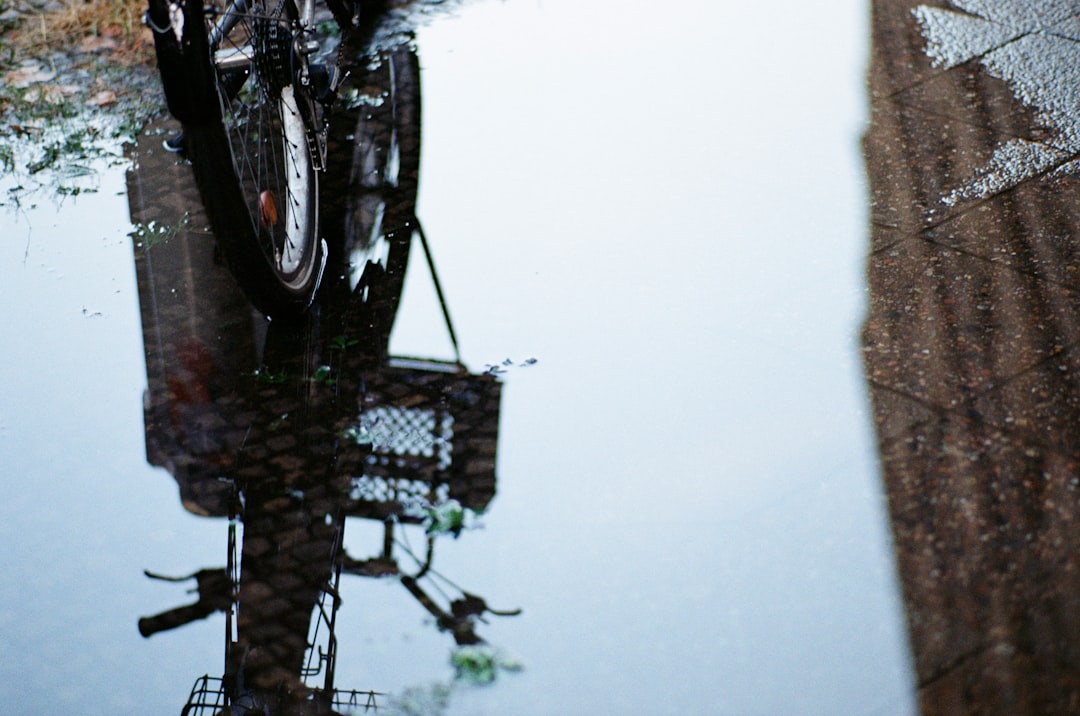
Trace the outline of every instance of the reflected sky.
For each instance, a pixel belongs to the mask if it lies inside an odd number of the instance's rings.
[[[867,208],[857,139],[865,124],[866,8],[854,3],[769,6],[676,3],[657,15],[637,8],[545,0],[541,3],[474,3],[416,33],[423,71],[424,143],[418,211],[430,240],[466,363],[474,372],[507,360],[499,437],[498,492],[481,530],[448,542],[438,567],[499,605],[524,607],[522,617],[498,621],[487,634],[526,665],[492,687],[456,694],[447,713],[912,714],[910,668],[857,342],[864,306]],[[6,644],[0,693],[30,713],[46,702],[93,713],[179,711],[194,677],[221,668],[221,624],[213,618],[143,641],[136,618],[177,605],[177,591],[143,578],[142,569],[180,575],[223,562],[224,525],[183,512],[173,479],[146,464],[142,407],[146,378],[123,173],[104,172],[99,192],[4,215],[4,302],[6,347],[0,366],[0,460],[11,497],[0,509],[7,543],[0,626]],[[398,586],[344,583],[339,683],[396,692],[447,678],[449,645]],[[425,266],[413,262],[390,352],[447,359],[452,353]],[[357,549],[379,537],[362,527],[345,536]]]

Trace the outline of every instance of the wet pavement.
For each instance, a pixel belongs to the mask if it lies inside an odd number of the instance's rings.
[[[188,165],[160,145],[178,125],[162,116],[141,132],[125,163],[99,161],[77,193],[37,194],[0,206],[4,356],[0,361],[0,533],[8,547],[0,559],[0,700],[11,713],[180,713],[190,698],[215,714],[224,692],[309,713],[312,687],[332,694],[338,713],[513,714],[1068,714],[1080,711],[1077,538],[1080,263],[1077,241],[1080,13],[1068,2],[916,2],[719,8],[688,0],[661,12],[570,2],[470,3],[423,18],[413,41],[424,110],[403,145],[420,147],[416,208],[432,257],[414,237],[399,307],[377,280],[354,292],[332,274],[316,308],[301,322],[268,321],[247,302],[220,257]],[[334,136],[322,207],[331,242],[398,222],[401,206],[355,185],[355,157],[380,102],[356,102]],[[350,78],[370,100],[382,79],[358,62]]]
[[[876,4],[870,82],[873,121],[864,143],[871,187],[872,249],[869,264],[870,306],[863,341],[923,714],[1074,713],[1080,706],[1075,515],[1080,477],[1077,472],[1077,248],[1076,101],[1077,14],[1069,3],[1015,3],[1007,7]]]

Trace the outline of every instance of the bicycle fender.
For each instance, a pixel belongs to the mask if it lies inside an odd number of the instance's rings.
[[[201,0],[150,0],[146,20],[153,33],[158,66],[167,103],[170,113],[183,124],[204,124],[220,120],[220,112],[203,17],[203,8]]]

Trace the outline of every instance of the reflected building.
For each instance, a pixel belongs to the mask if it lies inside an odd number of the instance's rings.
[[[318,302],[303,320],[270,322],[253,310],[216,254],[189,167],[161,147],[161,139],[176,127],[165,119],[141,135],[129,181],[132,220],[138,228],[135,255],[147,366],[145,409],[147,459],[175,478],[183,507],[194,514],[228,520],[228,563],[183,577],[147,576],[196,583],[198,601],[138,621],[144,637],[222,612],[227,616],[225,673],[198,679],[185,713],[329,714],[379,705],[376,691],[340,689],[335,685],[336,625],[341,574],[400,580],[404,589],[459,646],[484,644],[475,629],[478,618],[499,613],[474,594],[433,596],[428,585],[437,536],[461,532],[469,515],[485,511],[494,496],[501,384],[494,374],[470,374],[461,363],[389,356],[388,343],[416,222],[414,211],[419,162],[419,62],[410,46],[398,46],[355,62],[349,77],[361,99],[337,117],[321,207],[332,257]],[[382,522],[384,538],[372,556],[346,554],[343,542],[345,526],[352,519]],[[417,553],[398,537],[408,524],[426,526],[425,548]],[[411,99],[392,102],[395,92]]]
[[[940,2],[930,9],[915,2],[874,2],[869,87],[873,120],[863,142],[871,192],[870,306],[863,333],[863,349],[923,714],[1080,714],[1080,294],[1080,181],[1071,164],[1074,152],[1050,113],[1031,99],[1038,94],[1016,78],[1037,83],[1045,60],[1044,83],[1061,83],[1048,52],[1028,53],[1030,43],[1052,46],[1073,23],[1072,12],[1032,3],[1043,15],[1017,32],[992,32],[979,24],[990,19]],[[940,29],[951,23],[966,30],[951,37],[968,43],[972,53],[954,52]]]

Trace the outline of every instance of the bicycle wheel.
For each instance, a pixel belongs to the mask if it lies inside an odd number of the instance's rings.
[[[341,213],[336,225],[340,228],[341,242],[332,248],[340,289],[348,294],[350,302],[365,316],[374,341],[385,349],[401,297],[413,234],[416,230],[416,203],[418,184],[421,126],[419,61],[412,48],[402,47],[385,53],[373,65],[365,61],[349,71],[354,85],[365,99],[354,113],[356,124],[343,122],[344,129],[334,129],[335,134],[351,127],[350,142],[340,145],[343,160],[348,160],[346,187],[331,214]]]
[[[383,89],[380,103],[360,113],[355,129],[350,183],[353,188],[346,217],[345,232],[348,280],[354,290],[372,287],[374,282],[368,271],[381,272],[396,279],[392,282],[381,281],[382,298],[395,300],[400,295],[415,218],[415,207],[418,181],[420,138],[420,100],[419,65],[417,55],[409,49],[399,49],[387,55],[373,72],[375,85]]]
[[[156,22],[154,10],[164,0],[151,0],[151,13],[162,76],[170,109],[184,124],[185,143],[202,199],[224,261],[255,306],[270,316],[301,312],[310,304],[319,284],[325,262],[325,248],[318,231],[318,175],[315,146],[323,109],[314,95],[318,83],[311,81],[319,67],[297,53],[297,11],[293,0],[215,0],[205,7],[200,0],[188,0],[181,5],[182,15],[165,4],[166,26]]]

